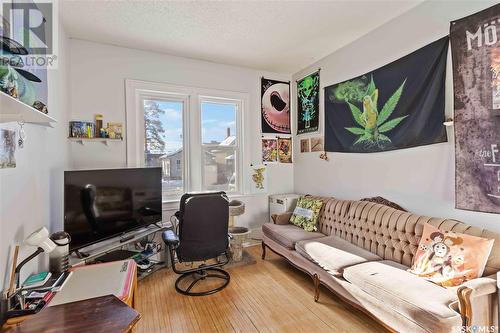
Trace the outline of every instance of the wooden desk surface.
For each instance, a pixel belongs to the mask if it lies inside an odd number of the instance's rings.
[[[37,314],[30,317],[18,325],[6,330],[5,333],[62,333],[64,332],[115,333],[129,332],[140,319],[140,314],[113,295],[99,297],[45,308]]]

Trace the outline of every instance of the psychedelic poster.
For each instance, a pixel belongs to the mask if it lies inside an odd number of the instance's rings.
[[[494,213],[500,213],[500,3],[487,9],[451,23],[450,32],[453,67],[454,93],[455,168],[455,192],[456,208],[460,209]]]
[[[317,132],[319,127],[319,101],[320,79],[319,69],[318,71],[305,77],[302,79],[297,81],[297,134],[302,134],[306,133]]]
[[[262,161],[263,162],[277,162],[278,149],[277,146],[278,144],[277,139],[262,139],[261,145]]]
[[[447,61],[448,37],[444,37],[406,56],[373,71],[349,80],[335,84],[325,88],[325,150],[332,152],[367,153],[386,151],[445,142],[447,138],[444,122],[446,59]]]
[[[262,78],[261,81],[261,127],[262,133],[277,134],[290,134],[290,83]]]
[[[280,163],[292,163],[292,139],[290,138],[278,138],[278,158]]]

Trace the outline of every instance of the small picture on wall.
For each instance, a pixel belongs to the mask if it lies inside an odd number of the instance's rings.
[[[292,163],[292,142],[291,138],[278,138],[278,154],[279,162],[282,163]]]
[[[323,137],[315,137],[310,139],[311,143],[311,152],[325,151],[324,150]]]
[[[16,144],[15,135],[16,137],[15,131],[10,130],[0,129],[0,169],[7,168],[15,168],[16,166],[15,154]]]
[[[262,161],[265,162],[277,162],[277,157],[278,153],[277,148],[277,143],[278,145],[277,139],[262,139]]]
[[[267,190],[267,168],[265,165],[261,164],[259,165],[251,165],[251,171],[252,189],[252,193],[265,193]]]
[[[301,139],[300,142],[300,151],[301,153],[305,153],[310,152],[310,142],[309,138],[305,139]]]

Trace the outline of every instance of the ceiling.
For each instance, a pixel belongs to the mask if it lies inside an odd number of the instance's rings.
[[[293,74],[419,4],[423,0],[393,1],[382,1],[210,1],[88,0],[64,0],[59,2],[63,23],[70,37],[191,58],[264,70]]]

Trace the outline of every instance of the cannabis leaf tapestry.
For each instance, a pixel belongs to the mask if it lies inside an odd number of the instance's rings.
[[[334,152],[369,153],[414,147],[447,141],[446,131],[443,125],[444,120],[446,63],[448,46],[448,37],[444,37],[410,54],[391,63],[359,77],[329,86],[325,88],[325,151]]]
[[[309,133],[318,131],[319,119],[319,100],[320,74],[318,69],[318,71],[305,77],[302,79],[297,81],[297,134]]]
[[[493,213],[500,213],[500,3],[489,8],[451,23],[450,32],[452,57],[453,61],[454,103],[455,159],[455,192],[456,208],[461,209]]]

